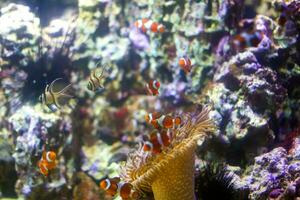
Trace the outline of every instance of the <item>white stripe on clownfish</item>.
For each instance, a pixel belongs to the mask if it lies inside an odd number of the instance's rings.
[[[46,160],[49,162],[53,162],[50,158],[50,156],[49,158],[50,152],[47,152],[46,155]]]
[[[138,28],[142,28],[143,24],[142,20],[137,20],[137,26]]]
[[[147,141],[146,140],[145,145],[148,145],[150,147],[150,151],[154,150],[153,149],[153,144],[151,142]]]
[[[156,134],[157,138],[157,139],[159,143],[162,147],[164,146],[161,136],[161,134],[159,133]]]
[[[151,123],[153,119],[152,113],[150,113],[149,116],[149,122]]]
[[[43,163],[41,166],[41,168],[44,168],[48,173],[49,170],[45,164]]]
[[[105,181],[106,185],[105,190],[107,190],[111,187],[111,183],[109,179],[106,179]]]
[[[159,30],[165,27],[161,24],[159,24],[157,28],[157,30]]]
[[[172,119],[173,127],[174,129],[176,127],[175,118]]]
[[[165,115],[163,115],[158,119],[157,120],[158,124],[162,127],[163,127],[163,121],[165,117]]]
[[[146,29],[150,29],[153,23],[153,21],[152,20],[148,20],[144,25]]]
[[[120,194],[121,189],[125,183],[123,182],[121,182],[117,184],[117,193]]]
[[[171,135],[170,129],[167,130],[167,135],[170,141],[174,138],[172,138],[172,133]]]
[[[157,90],[158,89],[156,85],[157,81],[155,79],[152,84],[153,88]]]

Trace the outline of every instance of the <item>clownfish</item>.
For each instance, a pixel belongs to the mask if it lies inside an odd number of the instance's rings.
[[[145,114],[145,119],[147,123],[151,124],[153,127],[157,129],[164,128],[166,129],[175,128],[181,125],[181,119],[182,118],[178,117],[173,118],[172,116],[168,115],[162,115],[161,113],[155,112],[154,113],[150,113],[146,115]]]
[[[151,152],[155,154],[161,153],[163,147],[167,147],[171,144],[172,138],[172,132],[169,130],[163,130],[159,132],[153,132],[150,134],[150,138],[149,141],[144,141],[143,150],[146,152]]]
[[[71,85],[71,84],[68,85],[59,91],[55,92],[54,93],[53,86],[54,88],[54,83],[63,78],[58,78],[53,81],[52,81],[50,85],[46,85],[46,87],[44,93],[40,95],[39,99],[41,100],[42,104],[47,106],[51,111],[55,112],[56,110],[61,108],[61,106],[59,102],[59,98],[72,98],[74,97],[70,95],[65,93],[65,91],[67,91]]]
[[[113,178],[108,178],[100,182],[100,188],[101,188],[106,191],[106,193],[112,196],[114,196],[117,194],[119,194],[122,199],[122,200],[126,200],[130,198],[137,198],[137,193],[133,191],[132,190],[133,186],[129,183],[123,182],[122,183],[119,177],[115,177]]]
[[[51,170],[55,168],[57,164],[56,159],[56,153],[52,151],[47,151],[49,152],[44,151],[42,155],[42,157],[40,161],[38,162],[38,166],[40,170],[40,171],[44,176],[48,176],[49,172],[49,170]]]
[[[157,96],[159,94],[160,82],[155,80],[150,80],[146,85],[146,87],[148,94],[155,96]]]
[[[186,74],[190,72],[192,68],[191,60],[187,57],[183,57],[179,58],[179,59],[178,63],[181,68]]]
[[[264,34],[258,31],[254,31],[256,32],[243,32],[233,37],[233,46],[238,50],[243,50],[249,47],[257,47],[259,43],[260,43],[263,38]]]
[[[166,30],[165,29],[164,25],[158,23],[146,18],[145,18],[138,20],[134,23],[135,27],[139,28],[140,29],[144,32],[147,32],[145,31],[149,30],[155,33],[158,32],[162,33]]]
[[[104,71],[106,70],[107,66],[104,66],[100,74],[98,76],[96,73],[97,68],[91,71],[91,73],[89,77],[89,81],[87,86],[88,90],[93,91],[94,91],[94,92],[99,90],[104,89],[104,87],[101,82],[102,82],[102,79],[105,78]]]

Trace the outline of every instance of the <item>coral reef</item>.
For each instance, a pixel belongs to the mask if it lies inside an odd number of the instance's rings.
[[[48,114],[41,112],[38,106],[34,107],[34,108],[24,105],[13,115],[8,119],[12,126],[13,136],[15,143],[15,151],[13,155],[18,175],[17,187],[17,192],[25,197],[30,197],[31,191],[40,189],[44,187],[51,188],[57,188],[66,181],[64,176],[62,173],[54,179],[53,182],[43,186],[42,175],[38,175],[37,161],[39,160],[44,149],[58,149],[57,144],[62,144],[70,131],[69,119],[65,118],[64,120],[60,119],[54,114]],[[61,150],[63,150],[63,146]],[[55,130],[48,130],[53,129]]]
[[[143,0],[123,1],[100,0],[58,1],[0,1],[0,114],[0,198],[49,199],[112,199],[99,188],[99,182],[108,177],[118,176],[118,166],[122,166],[121,179],[131,183],[142,199],[168,199],[171,194],[179,199],[210,198],[211,187],[216,187],[222,197],[232,199],[291,199],[299,197],[299,148],[300,106],[300,56],[299,52],[300,4],[298,0],[282,0],[250,1],[238,0],[176,1],[172,0],[150,1]],[[171,146],[158,155],[146,154],[141,149],[135,150],[136,145],[153,129],[144,122],[144,115],[155,111],[185,116],[185,124],[175,131],[176,135]],[[65,84],[71,84],[70,91],[75,98],[70,101],[70,107],[65,106],[53,113],[42,107],[38,99],[46,85],[60,77]],[[44,150],[54,150],[57,155],[57,166],[46,178],[40,173],[37,164]],[[87,89],[91,71],[105,65],[109,66],[103,85],[104,89],[96,92]],[[165,33],[142,32],[134,26],[134,21],[146,18],[165,25]],[[146,95],[145,84],[154,78],[161,83],[160,94],[155,97]],[[191,73],[186,73],[177,65],[180,57],[188,57],[192,62]],[[198,104],[211,106],[210,113],[206,108],[198,115],[186,115],[196,110]],[[202,163],[214,163],[222,167],[213,172],[207,171]],[[216,129],[212,131],[212,121],[216,124]],[[208,175],[198,174],[203,171]]]
[[[273,198],[283,199],[294,198],[299,197],[299,174],[300,168],[299,151],[300,147],[299,138],[294,138],[293,143],[293,147],[288,151],[282,147],[276,148],[269,152],[259,156],[255,158],[255,163],[249,175],[245,176],[243,179],[250,189],[252,191],[250,197],[251,199],[266,198],[268,197]]]
[[[15,4],[9,4],[8,6],[1,9],[1,13],[0,22],[3,28],[2,28],[0,33],[1,49],[1,59],[4,64],[8,62],[17,63],[24,66],[31,61],[36,61],[38,56],[38,43],[41,36],[40,27],[40,20],[31,12],[29,7],[21,5]]]
[[[221,65],[216,72],[214,78],[216,82],[213,84],[212,89],[208,91],[207,96],[214,105],[214,107],[218,113],[217,115],[223,116],[222,120],[219,122],[220,132],[226,140],[230,142],[233,146],[238,145],[243,145],[238,148],[245,152],[245,156],[248,157],[247,153],[256,153],[257,147],[269,144],[274,138],[274,133],[270,128],[268,123],[272,112],[276,112],[281,107],[286,96],[286,90],[277,80],[276,74],[269,69],[260,65],[253,53],[246,51],[247,52],[240,53]],[[255,137],[259,134],[259,138]]]

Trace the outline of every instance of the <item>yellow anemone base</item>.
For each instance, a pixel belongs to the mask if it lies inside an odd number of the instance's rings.
[[[175,156],[167,167],[167,168],[163,169],[160,174],[158,174],[155,180],[152,184],[152,188],[154,195],[155,200],[195,200],[194,191],[194,178],[195,144],[194,147],[190,148],[181,155],[179,156]]]

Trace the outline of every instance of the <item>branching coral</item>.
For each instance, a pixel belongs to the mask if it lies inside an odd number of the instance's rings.
[[[208,134],[213,132],[215,127],[213,121],[208,116],[210,110],[208,107],[204,107],[200,113],[194,115],[189,115],[185,116],[185,123],[181,128],[174,130],[174,137],[170,146],[165,148],[159,155],[147,154],[140,148],[130,155],[125,165],[122,167],[121,176],[125,181],[129,182],[133,185],[134,189],[141,193],[152,191],[156,200],[179,200],[186,199],[184,200],[194,199],[194,162],[195,150],[197,145],[197,141],[202,138],[202,139]]]

